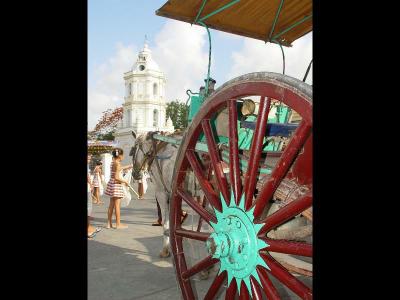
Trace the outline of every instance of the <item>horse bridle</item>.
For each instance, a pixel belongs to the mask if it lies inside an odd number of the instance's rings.
[[[132,150],[134,150],[132,154],[133,158],[133,168],[132,175],[135,180],[142,180],[142,172],[146,163],[148,163],[148,169],[149,171],[154,160],[155,161],[158,173],[159,173],[161,182],[167,194],[171,194],[164,180],[160,165],[156,157],[158,152],[168,144],[164,142],[162,142],[157,145],[156,141],[153,137],[153,135],[150,136],[152,142],[151,143],[151,147],[149,151],[145,153],[143,149],[143,143],[142,139],[136,139]],[[140,165],[137,162],[137,154],[139,150],[142,151],[144,158]]]
[[[154,155],[153,144],[152,145],[152,146],[148,152],[144,152],[143,147],[143,141],[140,139],[136,139],[133,148],[134,149],[132,154],[133,158],[132,157],[133,167],[132,176],[133,176],[135,180],[141,180],[142,178],[142,172],[147,161],[149,161],[152,156]],[[137,156],[139,150],[143,153],[143,159],[140,165],[137,161]]]

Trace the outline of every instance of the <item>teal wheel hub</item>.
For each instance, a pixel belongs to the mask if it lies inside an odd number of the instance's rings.
[[[252,296],[250,281],[250,276],[252,276],[261,284],[256,268],[259,265],[265,268],[270,269],[266,264],[259,254],[259,250],[269,246],[268,244],[258,238],[257,234],[264,224],[254,224],[254,208],[246,212],[244,206],[244,196],[243,194],[238,205],[236,205],[233,194],[231,194],[230,204],[228,207],[221,193],[222,211],[214,209],[217,219],[217,223],[210,222],[215,232],[211,234],[206,243],[207,250],[212,257],[219,259],[221,264],[219,274],[226,270],[228,277],[228,287],[234,277],[235,278],[239,294],[240,292],[241,281],[244,281],[250,295]]]

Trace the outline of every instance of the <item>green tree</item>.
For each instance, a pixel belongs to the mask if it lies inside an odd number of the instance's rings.
[[[168,117],[170,117],[172,121],[175,128],[176,129],[185,129],[188,125],[188,116],[189,106],[177,100],[167,103],[166,114],[168,119]]]
[[[116,131],[114,130],[109,132],[108,132],[104,134],[98,134],[97,136],[97,140],[101,140],[112,141],[116,138],[113,135],[113,133]]]
[[[187,128],[188,124],[189,106],[183,103],[180,103],[179,109],[180,123],[181,126],[180,129],[184,129]]]

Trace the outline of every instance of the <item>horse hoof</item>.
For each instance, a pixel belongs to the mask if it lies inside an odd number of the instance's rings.
[[[161,258],[167,258],[171,256],[169,255],[171,255],[169,250],[164,248],[160,253],[159,256]]]

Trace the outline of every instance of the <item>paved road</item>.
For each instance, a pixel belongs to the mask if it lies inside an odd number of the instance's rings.
[[[133,199],[128,207],[120,209],[122,222],[128,225],[127,229],[120,230],[103,228],[94,238],[88,241],[88,300],[127,300],[142,299],[146,300],[161,299],[166,299],[170,300],[181,299],[176,280],[171,258],[161,259],[158,255],[162,245],[162,227],[156,227],[150,226],[156,218],[156,203],[153,196],[151,185],[144,200]],[[93,205],[93,219],[92,224],[96,226],[104,226],[106,222],[106,212],[108,205],[108,197],[103,197],[104,205]],[[212,276],[207,280],[194,279],[197,290],[206,292],[214,276]],[[204,245],[190,245],[189,248],[194,249],[196,256],[203,258],[198,249],[203,249]],[[287,295],[281,299],[299,299],[290,292],[281,289],[282,295]],[[198,261],[198,257],[194,257],[194,261]]]
[[[153,197],[142,200],[133,199],[127,208],[121,208],[121,216],[122,222],[128,225],[128,229],[119,230],[103,228],[93,239],[88,241],[88,300],[96,300],[170,299],[180,299],[180,294],[178,290],[171,258],[161,259],[158,255],[162,245],[162,228],[150,226],[156,218],[156,203]],[[104,226],[107,218],[108,197],[104,197],[105,205],[94,205],[92,215],[94,219],[91,223],[96,226]],[[153,194],[150,187],[147,198]]]

